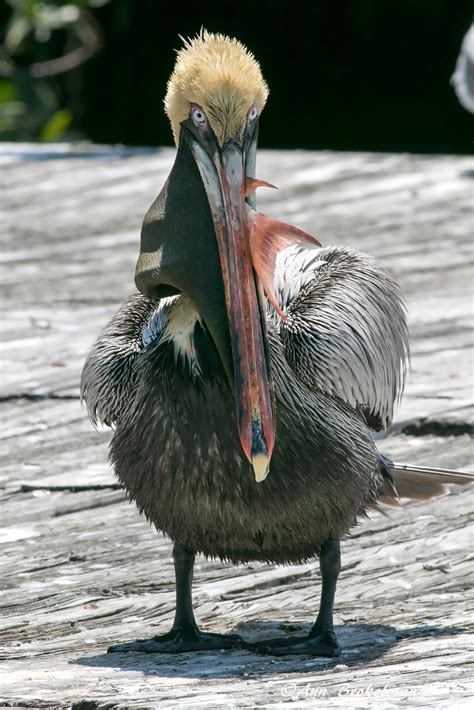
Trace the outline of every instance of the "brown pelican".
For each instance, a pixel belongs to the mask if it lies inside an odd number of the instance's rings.
[[[274,654],[303,653],[332,656],[340,652],[333,628],[333,604],[340,563],[340,540],[376,499],[395,502],[399,494],[424,498],[439,491],[442,478],[410,469],[401,471],[376,450],[372,432],[390,425],[395,400],[401,395],[408,352],[407,327],[401,293],[390,275],[370,257],[336,245],[323,248],[311,235],[255,212],[255,189],[263,184],[255,175],[258,120],[269,93],[256,60],[239,41],[204,32],[180,49],[164,102],[178,148],[170,176],[145,218],[136,273],[138,292],[130,296],[100,335],[85,363],[81,390],[92,420],[115,427],[110,456],[116,474],[147,519],[173,539],[176,580],[176,614],[172,629],[165,635],[112,647],[112,651],[174,652],[246,646],[239,636],[201,633],[194,618],[191,591],[194,560],[197,553],[238,563],[258,560],[285,564],[320,557],[322,588],[318,617],[307,638],[280,639],[259,647]]]

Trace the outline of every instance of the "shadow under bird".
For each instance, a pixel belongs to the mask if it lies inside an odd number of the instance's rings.
[[[443,483],[465,483],[468,475],[398,465],[385,458],[375,447],[373,432],[390,426],[394,404],[402,392],[408,349],[407,323],[400,291],[390,275],[371,257],[337,246],[322,247],[313,236],[256,211],[255,190],[265,184],[255,176],[258,121],[269,93],[256,59],[239,41],[205,32],[183,45],[168,85],[165,106],[178,147],[175,162],[164,187],[145,217],[135,281],[138,291],[128,298],[92,347],[82,373],[82,393],[92,419],[115,427],[109,455],[117,476],[148,520],[172,538],[176,580],[176,614],[171,631],[153,638],[114,646],[109,651],[177,652],[240,646],[275,654],[339,655],[339,647],[333,630],[333,605],[340,564],[340,540],[366,511],[380,500],[397,505],[398,497],[428,498],[443,492]],[[191,584],[196,553],[236,562],[296,563],[319,556],[322,580],[319,614],[308,636],[276,639],[255,646],[237,636],[199,631],[193,612]]]

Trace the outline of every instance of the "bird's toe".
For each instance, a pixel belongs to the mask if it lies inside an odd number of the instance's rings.
[[[248,649],[249,645],[239,636],[235,634],[222,634],[202,632],[196,629],[191,631],[173,630],[165,634],[154,637],[148,640],[139,640],[127,643],[114,645],[108,648],[107,653],[170,653],[175,654],[189,652],[219,650],[237,648]]]
[[[321,631],[311,636],[305,637],[285,637],[270,640],[256,645],[254,650],[258,653],[266,655],[282,656],[291,655],[304,655],[326,657],[337,657],[340,653],[340,647],[333,631]]]
[[[140,653],[150,653],[154,652],[155,642],[154,638],[147,640],[137,640],[130,642],[120,644],[116,644],[111,646],[107,648],[107,653],[127,653],[131,652]]]

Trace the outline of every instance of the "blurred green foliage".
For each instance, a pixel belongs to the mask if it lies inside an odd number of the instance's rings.
[[[74,109],[66,104],[72,92],[64,92],[64,83],[68,74],[88,60],[102,46],[102,31],[91,11],[106,4],[111,0],[6,0],[9,10],[4,29],[3,41],[0,47],[0,140],[47,141],[81,137],[70,128]]]

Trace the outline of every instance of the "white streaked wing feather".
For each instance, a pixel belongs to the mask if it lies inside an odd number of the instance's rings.
[[[371,257],[340,247],[313,249],[299,246],[284,250],[277,261],[275,279],[276,295],[289,318],[287,323],[281,321],[280,330],[287,358],[298,376],[306,385],[342,399],[354,408],[364,409],[385,427],[391,423],[394,404],[401,395],[408,355],[408,336],[404,305],[399,289],[389,274]]]

